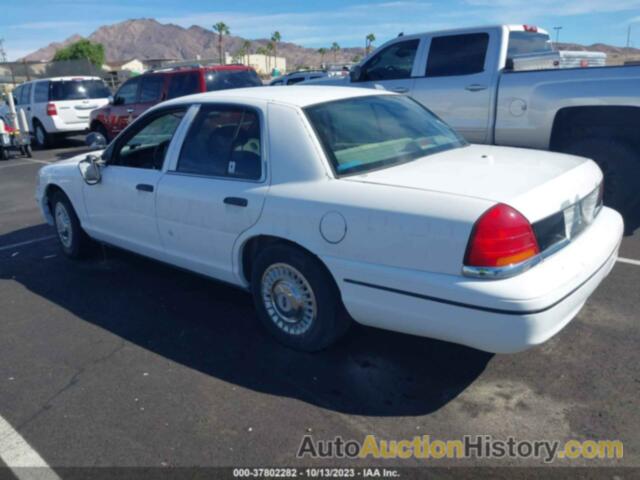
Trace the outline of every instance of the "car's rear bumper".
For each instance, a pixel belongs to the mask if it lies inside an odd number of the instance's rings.
[[[485,280],[430,273],[343,260],[333,257],[323,258],[338,282],[346,308],[358,322],[371,326],[450,341],[497,353],[508,353],[520,351],[544,342],[562,329],[578,312],[615,263],[623,229],[622,218],[613,210],[604,207],[592,225],[566,247],[523,274],[500,280]]]

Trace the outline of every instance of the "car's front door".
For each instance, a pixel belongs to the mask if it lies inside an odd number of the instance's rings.
[[[354,82],[353,86],[373,88],[382,88],[399,93],[409,94],[413,88],[414,80],[412,76],[420,44],[420,38],[413,38],[404,40],[399,40],[383,48],[364,63],[361,69],[359,78]]]
[[[101,168],[101,181],[94,185],[84,185],[83,192],[87,214],[87,223],[83,225],[90,235],[98,239],[148,256],[161,257],[163,251],[157,229],[155,208],[157,188],[174,135],[185,115],[186,107],[164,110],[150,114],[134,125],[109,147],[105,154],[106,166]]]
[[[110,138],[114,138],[118,134],[132,122],[134,118],[135,110],[139,97],[140,77],[134,77],[125,82],[119,89],[114,96],[113,104],[110,109],[109,116],[107,120],[107,127]]]
[[[241,233],[256,223],[262,210],[268,185],[265,163],[264,132],[264,121],[259,111],[245,106],[202,105],[190,126],[179,156],[159,182],[156,204],[159,232],[166,251],[168,261],[182,267],[229,282],[234,282],[232,252],[236,241]]]

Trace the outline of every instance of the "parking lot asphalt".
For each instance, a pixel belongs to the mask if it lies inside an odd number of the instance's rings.
[[[400,439],[423,435],[448,441],[466,434],[525,440],[616,439],[624,442],[623,460],[556,460],[553,465],[640,466],[640,332],[640,265],[619,262],[574,321],[550,342],[518,355],[494,355],[444,342],[356,326],[336,348],[317,354],[301,354],[281,347],[258,328],[249,294],[109,247],[87,262],[73,262],[62,255],[51,227],[45,226],[33,199],[37,169],[82,151],[81,143],[72,140],[60,149],[35,152],[34,158],[0,162],[0,414],[51,467],[122,466],[237,466],[364,465],[381,461],[296,459],[304,434],[319,440],[340,437],[361,441],[369,433],[384,439]],[[384,460],[384,466],[539,465],[541,460],[408,460]],[[624,238],[620,255],[640,262],[640,229]]]

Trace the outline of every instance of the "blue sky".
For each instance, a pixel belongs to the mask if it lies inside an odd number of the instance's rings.
[[[187,27],[194,24],[209,28],[211,24],[221,20],[228,24],[233,34],[249,38],[264,38],[277,28],[285,40],[311,47],[329,46],[335,40],[342,46],[358,46],[363,44],[365,34],[374,32],[379,44],[403,31],[407,33],[454,27],[492,23],[529,23],[538,25],[551,31],[553,26],[562,25],[560,40],[589,44],[599,42],[621,45],[626,43],[628,25],[632,25],[632,45],[640,48],[640,0],[412,0],[404,1],[382,0],[375,1],[353,0],[240,0],[228,1],[206,0],[24,0],[12,1],[4,0],[0,17],[0,38],[5,38],[5,49],[11,61],[53,41],[61,41],[75,33],[87,36],[99,26],[133,18],[153,18]]]

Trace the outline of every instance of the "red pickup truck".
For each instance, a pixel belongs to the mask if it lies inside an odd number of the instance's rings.
[[[122,84],[108,104],[91,112],[90,119],[90,130],[100,133],[109,141],[146,110],[160,102],[178,97],[196,93],[234,88],[258,86],[263,84],[253,68],[242,65],[217,65],[209,66],[170,67],[153,71],[131,78]]]

